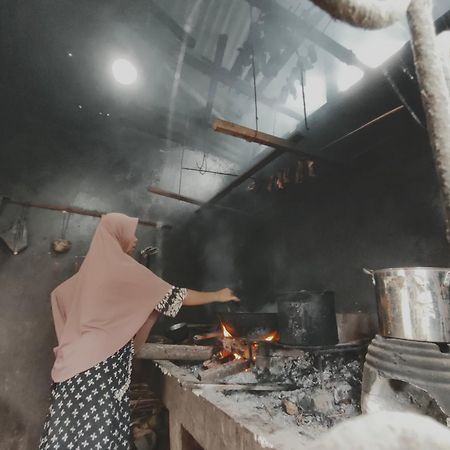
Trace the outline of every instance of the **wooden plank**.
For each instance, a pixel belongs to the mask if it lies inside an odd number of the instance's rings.
[[[291,152],[302,158],[312,160],[320,160],[323,158],[309,154],[299,149],[297,144],[285,139],[250,128],[231,122],[220,119],[216,119],[213,124],[214,131],[218,132],[246,140],[246,141],[253,142],[275,148],[279,150]]]
[[[213,347],[207,346],[177,345],[146,343],[142,347],[136,356],[139,359],[168,360],[204,361],[210,359],[213,353]]]
[[[271,147],[277,148],[296,153],[302,153],[299,149],[297,145],[288,140],[272,135],[263,132],[257,131],[254,129],[242,126],[235,123],[220,119],[216,119],[213,124],[213,129],[218,132],[240,138],[250,142],[254,142]]]
[[[209,369],[199,373],[198,377],[202,382],[213,383],[220,381],[224,378],[231,375],[241,372],[246,369],[250,366],[250,361],[243,359],[237,359],[223,364],[219,367]]]

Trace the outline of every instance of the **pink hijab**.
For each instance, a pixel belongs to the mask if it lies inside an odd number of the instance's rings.
[[[135,337],[135,347],[143,342],[159,315],[154,308],[172,287],[125,253],[135,234],[138,219],[115,213],[103,215],[97,228],[86,257],[78,273],[59,285],[51,294],[52,309],[58,345],[54,350],[56,358],[52,371],[52,379],[56,382],[64,381],[79,373],[92,367],[109,357]]]

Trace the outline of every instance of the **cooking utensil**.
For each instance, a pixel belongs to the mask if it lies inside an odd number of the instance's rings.
[[[375,286],[375,290],[380,327],[380,332],[382,336],[422,341],[441,342],[450,342],[450,268],[422,267],[407,267],[403,268],[391,268],[375,270],[363,269],[365,273],[370,275]]]
[[[20,216],[19,217],[8,230],[0,234],[0,237],[11,251],[15,255],[16,255],[24,250],[28,247],[28,232],[26,222],[26,208],[23,208]]]
[[[70,219],[70,214],[66,211],[62,211],[62,217],[61,234],[60,232],[61,237],[59,239],[55,239],[52,243],[52,250],[56,253],[61,254],[69,252],[72,246],[72,242],[66,239],[66,234],[68,227]]]
[[[157,247],[152,246],[148,246],[139,252],[139,253],[141,261],[147,268],[149,268],[150,262],[150,257],[154,255],[158,254],[159,251]]]
[[[289,345],[308,346],[319,346],[334,345],[338,343],[337,325],[334,302],[334,293],[330,291],[318,293],[302,290],[300,291],[282,294],[277,297],[278,309],[278,318],[280,334],[280,343]]]
[[[278,315],[275,313],[262,313],[240,312],[222,312],[217,314],[220,321],[234,337],[253,337],[257,338],[278,330]]]
[[[209,343],[214,341],[218,338],[222,337],[223,335],[222,331],[214,331],[206,333],[193,335],[193,339],[194,343],[204,345],[209,345]]]
[[[168,334],[170,339],[175,343],[181,342],[188,338],[189,334],[189,330],[187,324],[188,323],[182,322],[173,325],[169,327]]]

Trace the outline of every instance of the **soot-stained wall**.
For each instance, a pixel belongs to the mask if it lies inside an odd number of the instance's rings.
[[[52,350],[56,342],[52,321],[49,294],[56,285],[74,273],[75,256],[85,255],[99,219],[71,214],[66,236],[74,245],[68,254],[56,256],[50,252],[51,241],[61,236],[62,216],[60,212],[29,208],[26,212],[29,241],[28,248],[15,257],[0,241],[0,450],[36,450],[48,406],[50,387],[50,371],[53,360]],[[22,129],[9,133],[9,138],[3,139],[0,155],[0,193],[16,199],[127,213],[149,219],[158,218],[154,212],[158,205],[152,205],[146,190],[149,178],[154,179],[153,171],[158,172],[162,164],[158,150],[164,145],[161,141],[123,130],[113,132],[112,144],[96,137],[95,134],[62,128],[48,120],[35,120],[23,124]],[[149,227],[138,226],[139,248],[152,244],[161,246],[166,232]],[[5,203],[0,211],[0,231],[7,229],[22,212],[21,206]],[[153,267],[156,272],[161,268],[157,259]],[[126,152],[132,152],[134,156],[130,159]]]
[[[448,266],[448,248],[445,239],[443,213],[431,152],[425,132],[409,121],[407,126],[399,128],[395,134],[386,137],[381,144],[373,147],[350,166],[344,165],[332,174],[320,177],[291,191],[271,193],[257,199],[252,191],[235,197],[235,206],[244,209],[247,203],[259,201],[262,212],[243,228],[230,225],[230,220],[217,213],[206,217],[204,222],[197,220],[185,231],[185,235],[202,235],[202,240],[191,240],[199,245],[191,252],[196,255],[201,267],[196,269],[199,274],[208,274],[208,280],[203,279],[203,287],[212,278],[216,284],[230,284],[239,280],[244,289],[245,306],[251,309],[272,307],[277,292],[295,289],[330,290],[335,291],[337,310],[341,312],[375,311],[375,296],[370,278],[362,272],[362,267],[373,268],[415,266]],[[368,147],[373,143],[366,141]]]

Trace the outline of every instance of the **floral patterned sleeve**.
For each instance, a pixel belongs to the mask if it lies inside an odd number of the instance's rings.
[[[183,304],[183,302],[187,294],[187,289],[173,286],[156,306],[155,310],[165,315],[165,316],[174,317],[177,315]]]

